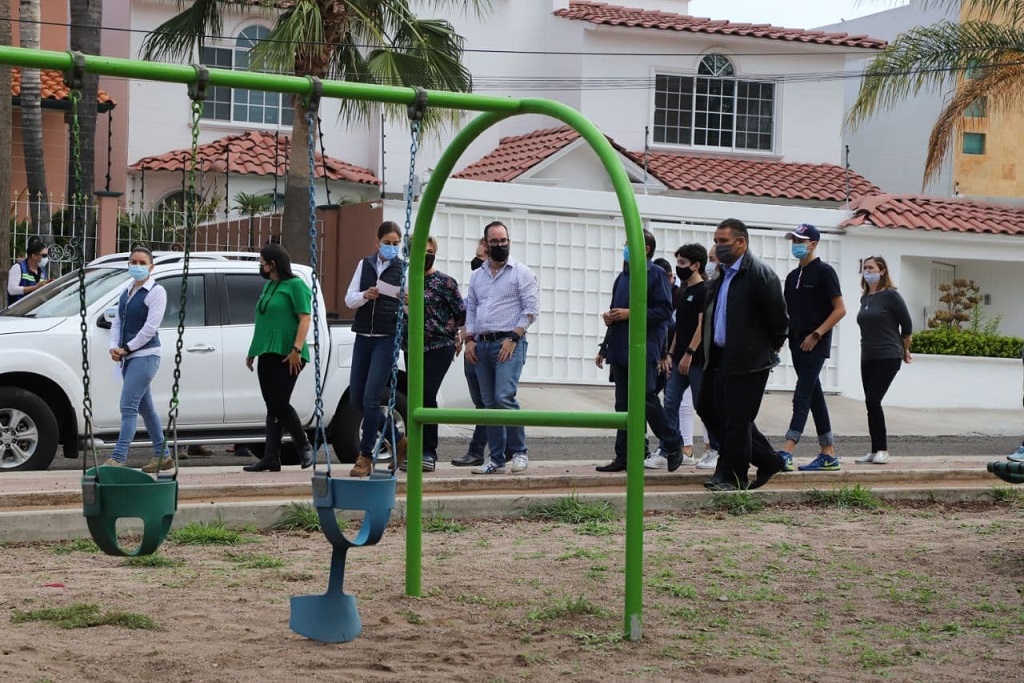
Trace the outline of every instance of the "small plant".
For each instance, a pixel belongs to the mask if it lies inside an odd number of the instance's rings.
[[[268,569],[284,567],[286,563],[284,560],[265,554],[237,554],[228,553],[228,559],[237,564],[240,568],[247,569]]]
[[[844,485],[837,489],[827,490],[812,489],[808,495],[811,503],[817,505],[844,509],[851,508],[874,510],[884,507],[884,502],[871,490],[857,484],[853,486]]]
[[[573,494],[550,503],[531,507],[527,512],[527,516],[537,519],[572,524],[581,524],[589,522],[609,522],[618,518],[618,512],[608,501],[600,501],[590,502],[581,500],[577,493]]]
[[[995,502],[1000,503],[1008,503],[1012,504],[1024,501],[1024,495],[1019,490],[1009,487],[996,486],[990,490],[990,494]]]
[[[155,630],[160,628],[150,617],[135,613],[118,611],[103,613],[99,605],[80,603],[65,607],[49,608],[28,611],[14,610],[11,617],[12,623],[21,623],[33,621],[46,621],[67,629],[108,625],[131,629]]]
[[[763,509],[765,504],[763,500],[758,496],[747,491],[736,491],[730,492],[715,493],[712,498],[711,505],[714,509],[724,511],[734,515],[742,515],[755,513]]]
[[[576,533],[581,535],[596,536],[608,536],[613,534],[615,530],[611,525],[594,520],[590,520],[582,523],[576,529]]]
[[[248,542],[240,532],[228,528],[221,520],[211,522],[192,522],[179,529],[172,531],[168,538],[174,542],[186,545],[236,545]]]
[[[538,610],[531,611],[528,616],[531,620],[540,621],[550,621],[568,617],[589,615],[604,618],[610,616],[608,611],[593,603],[584,594],[573,598],[567,596],[548,606]]]
[[[606,551],[584,548],[577,548],[573,550],[565,552],[557,558],[557,561],[565,561],[571,559],[577,559],[600,560],[605,559],[609,556]]]
[[[435,514],[430,517],[425,519],[423,525],[423,531],[430,533],[460,533],[469,529],[469,526],[453,519],[444,517],[439,509]]]
[[[402,610],[397,613],[404,616],[409,624],[416,625],[424,625],[427,623],[423,616],[411,610]]]
[[[940,293],[939,300],[945,307],[938,311],[926,322],[929,328],[941,328],[961,330],[963,324],[971,319],[971,311],[981,303],[980,286],[972,280],[961,278],[955,278],[952,283],[943,283],[937,286]]]
[[[177,559],[173,559],[161,554],[127,557],[122,563],[123,566],[133,567],[152,568],[175,567],[183,565],[184,561]]]
[[[73,540],[61,542],[53,546],[53,553],[62,555],[77,552],[85,552],[94,553],[99,552],[99,548],[92,540],[86,539],[71,539]]]
[[[320,532],[321,528],[319,517],[315,508],[307,503],[292,502],[287,505],[278,521],[272,525],[272,529],[287,531]]]

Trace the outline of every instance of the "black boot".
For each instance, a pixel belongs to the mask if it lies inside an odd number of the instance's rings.
[[[282,432],[280,423],[274,418],[268,416],[266,422],[266,435],[264,453],[263,457],[255,463],[242,467],[245,472],[259,472],[266,471],[277,472],[281,471],[280,454],[280,449]]]
[[[627,469],[625,460],[621,460],[617,458],[607,464],[595,467],[596,471],[601,472],[621,472]]]

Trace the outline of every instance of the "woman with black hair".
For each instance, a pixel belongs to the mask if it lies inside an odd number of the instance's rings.
[[[33,236],[28,241],[25,258],[17,261],[16,266],[10,269],[8,277],[8,306],[14,303],[26,295],[45,285],[48,281],[48,248],[39,236]]]
[[[289,402],[299,374],[309,359],[309,353],[305,340],[310,325],[312,296],[309,286],[292,272],[290,258],[284,248],[278,244],[269,243],[260,250],[259,263],[260,276],[268,280],[256,305],[255,326],[253,337],[246,360],[247,367],[252,372],[254,361],[258,359],[257,370],[261,392],[267,408],[265,449],[263,457],[257,462],[242,468],[248,472],[281,471],[280,456],[282,429],[286,429],[301,452],[301,466],[305,469],[313,464],[314,453],[297,414]]]

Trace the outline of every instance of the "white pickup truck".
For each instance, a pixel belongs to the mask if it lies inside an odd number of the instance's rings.
[[[84,438],[83,383],[78,275],[75,270],[0,312],[0,471],[47,469],[62,445],[65,457],[77,458]],[[177,423],[179,444],[226,444],[250,442],[258,452],[264,439],[265,409],[255,374],[244,363],[253,331],[255,304],[263,286],[253,253],[199,252],[190,261]],[[119,432],[120,379],[109,355],[110,316],[127,281],[127,253],[100,258],[86,268],[86,301],[94,434],[98,448],[112,447]],[[335,454],[343,461],[353,461],[356,454],[360,413],[348,399],[348,386],[354,336],[348,323],[329,323],[322,300],[319,305],[325,420]],[[168,292],[168,304],[161,330],[162,365],[153,385],[154,400],[166,426],[172,382],[183,268],[181,253],[157,253],[153,275]],[[312,363],[301,373],[291,401],[308,430],[314,428],[314,375]],[[396,404],[402,416],[406,415],[405,376],[402,372]],[[295,265],[294,272],[311,285],[312,269]],[[148,438],[140,420],[139,445],[148,445]],[[286,465],[297,454],[287,447],[282,456]],[[312,325],[308,341],[313,346]]]

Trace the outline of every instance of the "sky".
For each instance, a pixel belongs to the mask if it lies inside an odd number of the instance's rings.
[[[689,15],[740,22],[765,23],[794,28],[811,28],[836,23],[843,19],[850,19],[882,11],[909,3],[898,0],[784,0],[778,3],[767,0],[690,0]],[[629,2],[618,2],[614,3],[628,6]]]

